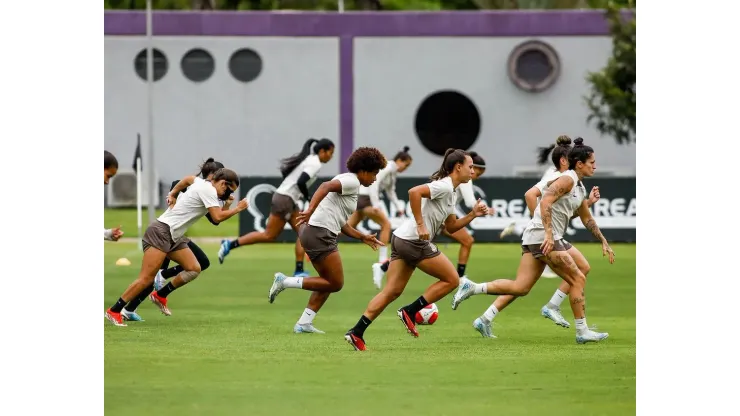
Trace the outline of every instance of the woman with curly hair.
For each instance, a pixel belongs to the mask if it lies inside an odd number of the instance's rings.
[[[347,224],[348,219],[356,209],[360,186],[369,186],[374,182],[380,170],[386,166],[386,159],[377,148],[361,147],[354,151],[347,161],[348,173],[339,174],[330,180],[321,184],[314,194],[306,211],[298,213],[296,217],[300,240],[303,247],[319,276],[315,277],[287,277],[281,273],[276,273],[269,294],[269,302],[273,303],[277,295],[285,289],[302,289],[312,292],[307,306],[294,328],[294,333],[325,333],[312,326],[315,316],[331,294],[342,289],[344,281],[343,268],[337,245],[337,238],[340,232],[347,236],[360,240],[375,250],[384,244],[376,239],[374,234],[364,234]]]

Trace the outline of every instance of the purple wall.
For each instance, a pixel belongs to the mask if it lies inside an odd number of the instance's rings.
[[[557,11],[447,12],[369,12],[357,13],[295,12],[193,12],[157,11],[152,14],[152,31],[155,36],[316,36],[340,37],[340,146],[341,150],[340,169],[345,172],[345,163],[354,148],[353,127],[353,38],[359,36],[484,36],[608,36],[608,26],[602,11],[586,10]],[[104,17],[105,35],[124,35],[141,36],[146,34],[146,12],[134,11],[106,11]]]

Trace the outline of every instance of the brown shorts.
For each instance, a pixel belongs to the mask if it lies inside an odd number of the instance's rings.
[[[271,209],[270,213],[278,216],[282,218],[286,221],[290,220],[292,214],[297,208],[296,204],[291,197],[273,192],[273,196],[271,202]]]
[[[366,195],[359,195],[358,197],[356,211],[361,211],[368,207],[372,207],[372,203],[370,197]]]
[[[541,249],[541,244],[531,244],[529,245],[522,245],[522,254],[530,253],[537,259],[544,257],[544,255]],[[561,239],[554,242],[553,249],[552,251],[565,251],[569,250],[572,246],[570,243],[563,239]]]
[[[143,237],[142,240],[143,251],[146,251],[149,247],[153,247],[165,253],[168,253],[187,248],[187,244],[190,240],[188,238],[184,238],[177,242],[173,241],[169,225],[156,220],[147,228]]]
[[[327,229],[310,225],[301,225],[299,232],[299,237],[302,245],[311,262],[319,262],[332,253],[338,251],[337,244],[337,235]]]
[[[413,240],[411,241],[398,238],[394,235],[391,242],[391,254],[390,261],[393,261],[397,259],[403,259],[410,267],[416,267],[418,263],[426,259],[433,258],[441,254],[435,244],[430,241],[420,240]]]

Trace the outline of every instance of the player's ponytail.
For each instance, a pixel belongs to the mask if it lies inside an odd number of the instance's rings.
[[[288,176],[304,159],[310,155],[311,149],[311,145],[316,142],[318,142],[318,140],[314,138],[309,138],[304,144],[300,152],[289,157],[281,160],[280,170],[283,177],[284,178]]]
[[[457,164],[465,162],[465,157],[468,156],[468,153],[460,149],[449,148],[445,153],[440,169],[432,175],[430,179],[434,181],[442,179],[448,176],[453,170]]]

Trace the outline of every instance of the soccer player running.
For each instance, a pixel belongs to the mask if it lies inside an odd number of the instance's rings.
[[[334,143],[325,137],[320,140],[312,138],[305,142],[300,153],[281,160],[280,170],[284,180],[272,196],[270,216],[267,221],[265,231],[254,231],[231,241],[222,240],[218,255],[221,265],[231,251],[242,246],[274,241],[284,229],[286,223],[290,223],[294,231],[298,233],[296,218],[301,201],[309,199],[308,189],[316,179],[318,173],[324,164],[331,160],[335,149]],[[297,238],[295,248],[295,267],[294,276],[300,276],[304,277],[308,274],[304,270],[304,260],[305,252]],[[313,145],[313,153],[311,153],[311,145]]]
[[[381,287],[383,273],[380,269],[381,265],[387,261],[387,246],[390,241],[391,224],[382,207],[380,200],[380,190],[385,191],[390,201],[396,205],[397,213],[404,215],[404,204],[398,200],[395,189],[397,174],[406,170],[412,162],[412,158],[408,152],[410,148],[406,146],[394,156],[392,160],[378,174],[375,182],[368,187],[362,186],[360,188],[356,210],[350,217],[347,222],[350,227],[356,228],[358,223],[365,218],[369,218],[381,226],[379,239],[384,245],[379,248],[379,257],[378,262],[372,265],[373,275],[373,281],[377,289]]]
[[[142,240],[144,253],[141,270],[138,277],[124,292],[115,304],[106,310],[105,317],[116,326],[125,326],[121,313],[124,306],[145,289],[153,284],[154,279],[164,259],[168,257],[182,266],[183,270],[175,279],[178,287],[196,279],[201,270],[200,264],[187,244],[188,240],[185,236],[186,230],[208,212],[215,222],[223,222],[247,208],[247,199],[240,200],[235,208],[223,211],[219,203],[219,198],[237,189],[239,185],[239,178],[235,171],[220,168],[213,176],[211,180],[194,183],[177,201],[173,208],[169,208],[147,228]],[[162,305],[157,305],[162,310]]]
[[[538,156],[537,162],[540,166],[546,164],[549,156],[553,164],[546,169],[541,178],[539,183],[546,183],[558,177],[563,172],[568,170],[567,154],[571,147],[572,139],[566,135],[562,135],[557,138],[556,143],[545,147],[541,147],[537,148]],[[500,238],[503,239],[508,236],[514,234],[521,236],[524,230],[529,223],[531,219],[522,219],[520,220],[511,222],[500,234]],[[549,278],[553,278],[558,277],[550,268],[549,266],[545,266],[542,277]]]
[[[398,309],[397,314],[407,331],[415,337],[419,335],[415,327],[414,318],[417,312],[429,304],[438,301],[458,287],[459,277],[452,263],[431,241],[444,227],[452,234],[469,224],[474,218],[488,214],[488,208],[479,201],[470,213],[459,220],[454,213],[456,197],[455,190],[462,183],[468,182],[472,176],[473,160],[467,152],[459,149],[447,149],[440,170],[433,175],[430,183],[419,185],[408,191],[412,216],[393,232],[391,258],[387,276],[387,282],[379,294],[372,299],[357,324],[345,334],[345,339],[358,351],[366,350],[364,332],[386,307],[401,295],[416,267],[439,280],[427,288],[423,295],[410,304]]]
[[[542,180],[530,188],[525,194],[525,200],[531,217],[533,217],[536,208],[549,182],[555,179],[568,169],[569,165],[567,155],[571,148],[572,140],[566,135],[558,137],[556,144],[548,148],[542,148],[541,156],[551,156],[553,165],[557,167],[553,174],[549,174]],[[560,305],[570,292],[570,287],[567,282],[563,281],[553,295],[550,301],[540,309],[541,316],[552,320],[555,324],[569,329],[570,324],[563,316],[560,309]],[[480,332],[483,337],[495,338],[492,332],[492,322],[499,313],[517,298],[513,296],[506,295],[498,297],[484,313],[474,323],[474,328]],[[589,208],[600,199],[599,187],[593,187],[586,204]],[[576,263],[583,274],[587,276],[590,269],[588,262],[583,258]],[[541,277],[547,277],[548,265]],[[554,272],[553,276],[558,277]]]
[[[485,160],[476,152],[468,152],[473,161],[473,168],[470,181],[460,184],[456,190],[457,202],[462,201],[467,208],[472,209],[477,203],[474,192],[473,181],[479,178],[485,172],[486,166]],[[472,247],[475,241],[473,237],[467,229],[464,227],[453,233],[443,230],[443,234],[460,244],[458,258],[457,271],[460,278],[461,282],[467,279],[466,273],[466,268]],[[489,207],[489,215],[493,214],[493,209]]]
[[[170,316],[171,312],[167,304],[167,298],[174,290],[182,285],[181,281],[172,280],[169,284],[166,280],[176,276],[185,270],[182,265],[169,268],[170,259],[166,257],[155,277],[153,286],[148,287],[126,305],[121,312],[122,317],[128,321],[143,321],[142,317],[135,311],[147,297],[158,306],[164,315]],[[174,207],[178,196],[196,182],[201,182],[211,180],[215,172],[225,167],[222,163],[216,161],[212,158],[208,158],[200,167],[199,173],[194,176],[188,176],[178,181],[174,181],[166,200],[169,208]],[[187,245],[193,253],[201,267],[201,273],[210,267],[210,260],[201,248],[194,241],[188,240]],[[234,198],[229,188],[218,200],[222,210],[229,210]],[[206,217],[212,224],[218,225],[207,212]],[[151,293],[156,290],[155,294]]]
[[[352,238],[360,240],[374,249],[384,244],[375,238],[375,234],[363,234],[347,224],[347,220],[355,210],[360,186],[369,186],[375,181],[379,171],[386,166],[386,159],[376,148],[360,147],[353,152],[347,161],[346,165],[349,172],[337,175],[329,181],[322,183],[314,194],[307,209],[296,216],[300,240],[319,277],[287,277],[281,273],[276,273],[269,294],[269,302],[273,303],[278,294],[286,289],[302,289],[312,292],[304,312],[294,327],[294,333],[325,333],[312,325],[316,315],[331,294],[342,289],[344,281],[343,267],[337,244],[337,238],[340,232]]]
[[[118,168],[118,162],[116,157],[110,152],[104,150],[104,185],[108,185],[111,178],[115,176],[117,172]],[[120,226],[110,229],[104,229],[104,240],[113,241],[118,241],[124,233],[120,230]]]
[[[584,145],[582,138],[576,138],[574,147],[568,153],[569,169],[550,183],[534,213],[534,217],[525,230],[522,239],[522,254],[516,280],[501,279],[479,284],[469,281],[459,287],[453,298],[452,308],[456,310],[459,304],[473,295],[480,294],[526,296],[539,278],[546,263],[570,286],[570,302],[576,325],[576,342],[580,344],[591,342],[598,342],[608,337],[608,333],[601,333],[590,330],[586,323],[585,292],[586,277],[579,265],[588,263],[579,251],[562,238],[568,223],[575,214],[579,215],[584,225],[602,244],[603,255],[608,257],[610,263],[614,263],[614,253],[593,218],[586,202],[586,190],[581,181],[585,177],[591,177],[595,170],[595,155],[592,148]],[[477,318],[473,326],[485,336],[491,331],[490,325]]]

